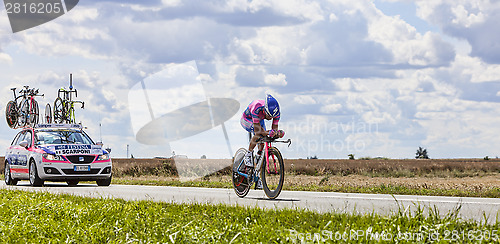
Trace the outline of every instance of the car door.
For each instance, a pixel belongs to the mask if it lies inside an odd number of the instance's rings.
[[[12,143],[10,149],[9,147],[10,152],[9,157],[9,161],[11,172],[11,176],[14,178],[22,178],[23,169],[22,165],[23,165],[22,157],[20,156],[21,152],[24,149],[19,144],[23,141],[26,134],[26,131],[22,131],[16,137]]]
[[[19,153],[18,161],[19,163],[19,169],[20,177],[23,178],[29,178],[29,165],[28,160],[30,157],[32,152],[33,142],[33,135],[31,130],[25,130],[24,137],[22,141],[18,142],[20,143],[23,141],[27,141],[27,146],[25,147],[20,146]]]

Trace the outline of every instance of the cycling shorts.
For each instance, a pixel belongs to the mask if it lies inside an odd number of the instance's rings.
[[[243,116],[240,120],[240,123],[245,130],[249,132],[251,132],[255,134],[254,129],[254,125],[252,121],[246,120]],[[266,130],[266,128],[264,120],[260,120],[260,124],[263,129]]]

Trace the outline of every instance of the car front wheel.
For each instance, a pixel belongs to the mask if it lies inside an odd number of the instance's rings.
[[[16,180],[12,179],[10,170],[10,166],[7,161],[5,164],[5,173],[4,177],[6,185],[16,185],[18,181],[19,180]]]
[[[69,185],[67,186],[77,186],[79,182],[78,180],[69,180],[65,182]]]
[[[111,175],[110,177],[106,179],[96,180],[97,185],[100,186],[109,186],[111,182],[112,178]]]
[[[35,161],[34,160],[30,160],[29,173],[29,179],[31,186],[35,186],[38,187],[43,185],[44,181],[39,178],[37,170]]]

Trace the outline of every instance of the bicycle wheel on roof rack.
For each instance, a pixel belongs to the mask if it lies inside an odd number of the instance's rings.
[[[45,109],[45,123],[49,124],[52,123],[52,111],[51,107],[49,103],[47,103]]]
[[[30,104],[29,108],[28,117],[28,125],[31,126],[35,126],[39,121],[39,109],[38,102],[35,100],[33,100]]]
[[[23,127],[27,125],[28,125],[29,114],[30,106],[29,100],[24,100],[22,103],[18,120],[18,127]]]
[[[253,182],[250,182],[249,178],[243,176],[238,173],[239,172],[243,172],[251,175],[252,172],[244,172],[245,164],[244,166],[243,159],[247,151],[246,149],[242,148],[241,148],[237,150],[233,159],[232,173],[232,177],[233,185],[236,195],[242,198],[246,196],[248,193]]]
[[[6,107],[6,119],[7,123],[10,128],[15,129],[17,128],[17,124],[18,116],[16,107],[16,103],[13,101],[9,101]]]
[[[59,96],[54,102],[54,110],[53,117],[54,123],[63,123],[65,120],[65,113],[62,99]]]

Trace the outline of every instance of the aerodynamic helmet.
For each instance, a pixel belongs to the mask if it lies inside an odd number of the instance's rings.
[[[277,118],[280,113],[279,105],[277,100],[272,96],[269,94],[267,94],[265,101],[265,113],[269,115],[273,118]]]

